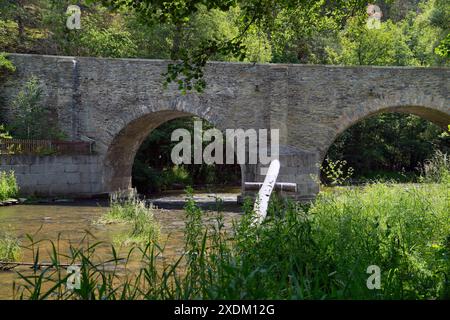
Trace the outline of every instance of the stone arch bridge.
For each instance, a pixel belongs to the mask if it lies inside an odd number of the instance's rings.
[[[168,120],[189,115],[199,116],[221,129],[280,129],[280,181],[298,183],[297,199],[311,199],[318,193],[318,184],[310,177],[318,171],[316,164],[322,160],[333,141],[345,130],[362,119],[384,112],[401,112],[415,114],[445,128],[450,124],[449,87],[450,68],[375,67],[354,67],[270,64],[229,63],[213,62],[206,66],[207,88],[203,94],[189,93],[183,96],[175,87],[163,88],[163,76],[168,62],[159,60],[123,59],[111,59],[12,54],[10,58],[18,70],[0,83],[0,102],[2,121],[12,119],[16,114],[11,102],[24,82],[33,75],[38,78],[44,90],[43,102],[52,109],[61,129],[73,140],[93,139],[96,154],[88,156],[1,156],[0,169],[14,169],[23,192],[47,195],[68,195],[89,196],[131,187],[131,171],[134,157],[141,143],[152,130]],[[257,166],[243,166],[242,181],[260,181],[264,179]]]

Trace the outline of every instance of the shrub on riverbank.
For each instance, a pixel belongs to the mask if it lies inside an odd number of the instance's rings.
[[[0,261],[5,262],[15,262],[20,260],[21,254],[21,249],[19,244],[19,240],[11,235],[12,234],[0,232]]]
[[[4,52],[0,52],[0,78],[1,80],[6,74],[15,72],[16,71],[16,67],[14,65],[9,59],[8,61],[7,54]]]
[[[232,233],[226,232],[220,214],[211,230],[201,223],[202,212],[190,197],[186,206],[187,213],[184,254],[177,261],[161,263],[162,248],[150,242],[145,248],[141,248],[142,267],[137,274],[124,275],[108,274],[89,262],[90,253],[80,256],[80,250],[72,250],[74,261],[84,261],[82,269],[82,288],[73,292],[60,291],[65,286],[64,270],[55,271],[62,277],[49,276],[47,281],[63,280],[52,289],[58,298],[93,299],[309,299],[449,299],[450,256],[449,188],[448,181],[437,184],[417,185],[394,185],[377,183],[361,188],[321,194],[314,204],[308,206],[277,200],[272,201],[266,221],[259,227],[252,226],[252,212],[250,202],[243,206],[246,214],[235,226]],[[381,289],[370,290],[367,285],[368,266],[379,266],[381,273]],[[28,288],[22,287],[27,296],[41,297],[46,295],[39,286]],[[130,214],[117,211],[112,216],[130,216]],[[113,261],[119,262],[115,249],[113,250]]]
[[[8,172],[0,171],[0,201],[3,201],[17,196],[19,190],[14,173],[13,171]]]
[[[393,299],[428,299],[450,297],[449,285],[450,265],[450,196],[447,181],[440,184],[414,185],[392,185],[379,183],[367,186],[361,190],[345,190],[340,195],[322,194],[310,210],[312,237],[322,255],[334,269],[333,281],[344,284],[341,289],[345,298],[355,297]],[[382,290],[368,291],[364,281],[370,276],[365,271],[370,264],[381,268]]]
[[[427,182],[444,183],[450,181],[450,155],[449,155],[438,150],[429,160],[425,161],[422,167],[422,180]]]

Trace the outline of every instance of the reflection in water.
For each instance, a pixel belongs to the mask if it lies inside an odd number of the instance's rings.
[[[55,242],[59,239],[59,253],[68,254],[70,245],[77,247],[86,236],[91,244],[99,241],[104,243],[97,248],[96,255],[100,262],[111,258],[111,244],[117,236],[128,231],[129,226],[120,224],[102,225],[94,223],[107,209],[107,202],[82,201],[68,204],[48,205],[22,205],[7,207],[0,207],[0,231],[7,231],[20,238],[22,245],[26,246],[30,244],[26,234],[32,235],[34,240],[51,240]],[[183,252],[183,242],[184,219],[185,213],[182,206],[183,195],[166,198],[160,198],[155,202],[160,209],[156,210],[155,217],[161,223],[162,242],[165,246],[164,257],[179,257]],[[236,195],[224,194],[213,195],[209,194],[201,194],[196,196],[205,212],[205,222],[214,219],[216,207],[214,196],[218,196],[224,200],[221,210],[224,214],[226,227],[230,227],[233,220],[240,217],[240,209],[236,204]],[[18,278],[15,271],[0,271],[0,299],[12,299],[12,288],[14,280]],[[39,242],[40,256],[40,262],[50,262],[50,252],[51,246],[49,241]],[[33,253],[29,250],[23,250],[22,262],[33,262]],[[119,253],[127,253],[130,248],[118,248]],[[22,272],[27,271],[26,267],[21,267],[14,270]],[[87,236],[88,232],[93,236]]]

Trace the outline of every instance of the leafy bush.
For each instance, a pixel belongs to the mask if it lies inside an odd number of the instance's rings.
[[[13,102],[13,106],[16,111],[16,116],[15,121],[11,123],[11,130],[15,138],[24,139],[64,139],[64,134],[52,123],[51,112],[47,107],[42,104],[42,98],[43,90],[37,78],[32,76],[26,83]]]
[[[422,167],[423,179],[428,182],[446,183],[450,183],[450,158],[448,154],[444,153],[439,150],[437,150],[433,157],[425,162]]]
[[[132,224],[132,231],[126,236],[116,240],[120,243],[126,244],[154,242],[158,240],[160,233],[160,227],[158,223],[155,219],[152,207],[148,207],[145,201],[141,200],[136,197],[132,197],[128,199],[123,200],[112,194],[110,201],[110,208],[106,214],[100,218],[98,222],[103,224],[118,223]]]
[[[448,33],[445,39],[442,40],[439,46],[435,48],[435,53],[438,55],[448,59],[450,56],[450,33]]]
[[[178,185],[183,188],[191,184],[192,184],[192,179],[189,174],[185,167],[181,166],[175,166],[167,169],[162,172],[162,180],[164,183],[164,187],[167,189],[174,186]]]
[[[7,262],[12,262],[19,261],[21,256],[21,249],[19,244],[19,240],[8,233],[1,232],[0,237],[0,261]]]
[[[14,173],[15,172],[8,172],[0,171],[0,201],[3,201],[17,196],[19,190]]]
[[[90,55],[101,57],[108,57],[121,58],[132,57],[136,55],[136,46],[132,39],[131,34],[127,31],[122,30],[113,26],[109,28],[100,30],[93,28],[88,29],[81,37],[81,44],[85,46]]]
[[[10,73],[15,72],[16,68],[15,67],[11,61],[7,59],[7,54],[5,53],[0,53],[0,77],[9,72]]]
[[[345,183],[353,176],[354,170],[352,167],[347,167],[347,160],[338,160],[334,161],[327,157],[324,162],[324,163],[320,168],[322,174],[327,183],[329,183],[332,185],[341,185]]]

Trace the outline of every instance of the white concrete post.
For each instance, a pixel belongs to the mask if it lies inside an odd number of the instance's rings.
[[[279,173],[280,168],[280,164],[279,160],[273,160],[270,165],[266,176],[263,184],[259,192],[255,202],[254,211],[256,215],[255,219],[253,223],[254,225],[258,225],[262,223],[267,215],[267,211],[270,198],[271,194],[273,190]]]

